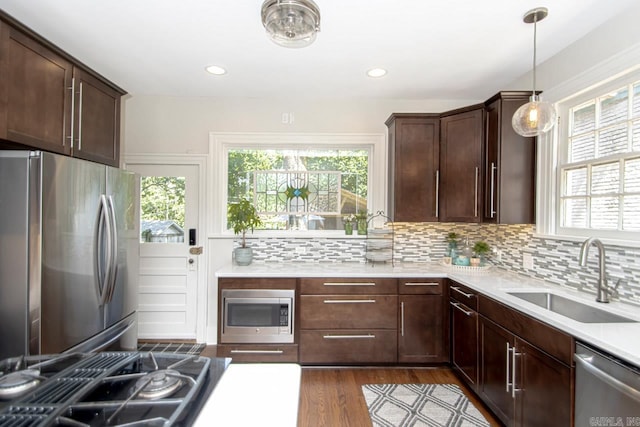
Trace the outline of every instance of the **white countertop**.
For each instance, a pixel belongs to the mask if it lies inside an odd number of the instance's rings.
[[[256,263],[248,266],[227,265],[216,272],[216,277],[391,277],[395,278],[430,277],[448,277],[509,306],[572,335],[578,340],[595,346],[640,368],[640,307],[616,301],[606,304],[595,302],[595,296],[584,292],[580,292],[551,283],[516,275],[496,268],[480,273],[467,273],[458,268],[446,267],[437,263],[387,264],[341,263],[262,264]],[[508,294],[512,290],[529,290],[540,291],[547,290],[587,305],[635,320],[639,323],[582,323],[544,309]]]
[[[195,427],[223,426],[244,427],[293,427],[297,425],[301,370],[300,365],[287,363],[267,364],[254,363],[256,364],[232,364],[228,366],[194,423]]]

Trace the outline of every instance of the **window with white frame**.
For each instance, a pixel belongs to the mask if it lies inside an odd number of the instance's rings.
[[[636,73],[595,88],[563,102],[559,106],[562,125],[559,131],[558,148],[558,165],[557,218],[558,234],[573,235],[594,235],[625,240],[636,239],[640,234],[640,76]]]
[[[367,212],[371,213],[384,208],[385,189],[386,153],[384,134],[217,134],[211,133],[211,150],[217,163],[221,186],[220,211],[226,213],[228,205],[244,198],[250,200],[256,208],[262,220],[261,233],[291,234],[296,232],[311,233],[328,233],[340,231],[343,236],[344,221],[352,214]],[[225,216],[221,216],[220,228],[223,233],[228,233]]]

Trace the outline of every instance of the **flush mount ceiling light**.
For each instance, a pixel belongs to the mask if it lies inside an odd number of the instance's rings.
[[[311,0],[267,0],[263,3],[261,13],[263,25],[273,42],[284,47],[297,48],[308,46],[315,40],[318,31],[320,31],[320,12],[318,6]]]
[[[521,106],[515,113],[512,119],[512,125],[515,131],[522,136],[529,137],[538,136],[550,130],[554,125],[557,118],[557,114],[554,107],[550,103],[539,100],[539,96],[536,93],[536,41],[537,23],[545,18],[548,14],[548,9],[543,7],[530,10],[524,15],[523,20],[526,24],[534,23],[534,29],[533,69],[533,88],[532,95],[529,102]]]
[[[386,70],[382,68],[373,68],[367,71],[367,76],[373,78],[377,78],[385,76],[387,74],[387,70]]]
[[[226,74],[227,70],[222,67],[215,65],[210,65],[205,68],[205,70],[211,74],[216,75],[222,75]]]

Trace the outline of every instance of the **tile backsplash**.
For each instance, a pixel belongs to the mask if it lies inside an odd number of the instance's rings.
[[[537,237],[533,235],[534,225],[499,225],[456,223],[394,223],[394,261],[399,262],[410,262],[414,263],[438,261],[444,256],[447,246],[445,237],[448,232],[455,231],[464,239],[468,238],[471,244],[478,240],[485,240],[494,250],[491,256],[491,262],[498,267],[527,276],[544,280],[590,293],[595,295],[596,289],[598,257],[596,248],[590,248],[588,267],[580,267],[578,260],[581,242],[575,242]],[[366,240],[354,238],[252,238],[249,243],[254,249],[254,262],[270,263],[275,262],[365,262]],[[606,249],[606,262],[609,284],[613,285],[619,279],[623,279],[619,289],[620,298],[628,302],[640,304],[640,249],[608,245]],[[533,259],[533,269],[523,268],[523,254],[530,254]]]

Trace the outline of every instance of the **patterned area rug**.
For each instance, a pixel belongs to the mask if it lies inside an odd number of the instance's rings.
[[[160,342],[142,342],[138,344],[138,350],[146,352],[157,352],[180,353],[198,355],[204,350],[206,344],[184,343]]]
[[[370,416],[374,427],[437,426],[491,426],[478,410],[468,399],[457,385],[451,384],[369,384],[361,386],[368,407]]]

